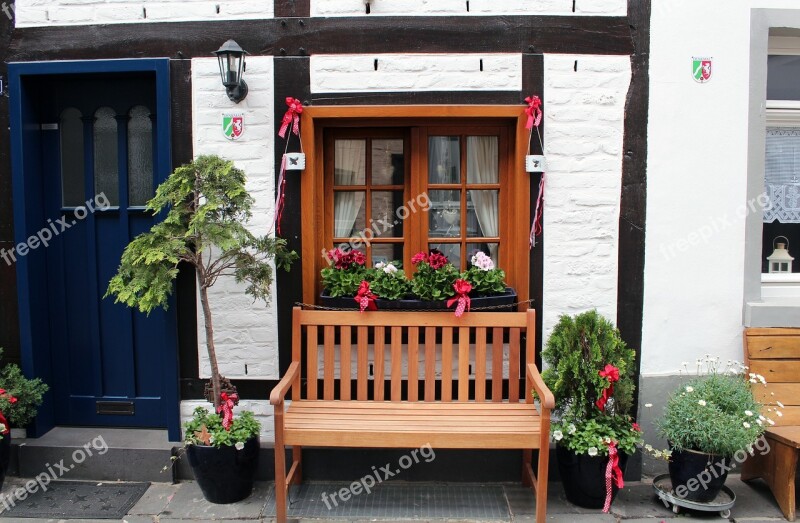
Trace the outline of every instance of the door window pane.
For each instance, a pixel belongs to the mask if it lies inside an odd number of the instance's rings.
[[[499,171],[498,136],[468,136],[467,141],[467,182],[479,184],[494,184],[499,183]]]
[[[798,88],[798,82],[800,79],[800,56],[793,56],[773,55],[768,57],[767,100],[800,100],[800,88]]]
[[[59,125],[60,131],[61,164],[62,186],[62,206],[67,207],[77,207],[85,204],[84,189],[84,131],[81,111],[74,108],[68,108],[62,112]]]
[[[404,159],[403,140],[399,139],[376,139],[372,141],[372,185],[402,185],[404,181],[404,176],[405,170]]]
[[[467,266],[470,267],[472,256],[479,252],[482,252],[490,257],[494,263],[495,268],[501,268],[498,263],[499,243],[472,243],[467,245]]]
[[[334,185],[365,185],[366,181],[366,140],[336,140],[335,145]]]
[[[430,184],[458,184],[461,180],[461,175],[460,150],[459,137],[435,136],[429,137],[428,157],[429,177]]]
[[[373,230],[375,237],[403,237],[403,221],[397,217],[397,210],[403,206],[403,191],[372,191],[372,206],[371,210],[372,216]]]
[[[429,235],[432,237],[460,237],[461,233],[461,224],[460,191],[456,190],[433,190],[428,192],[431,203],[429,211]]]
[[[397,261],[402,263],[404,253],[403,252],[403,245],[398,243],[388,244],[380,244],[372,243],[372,262],[373,266],[380,262],[388,262]]]
[[[105,106],[96,111],[94,125],[94,168],[95,190],[96,195],[103,193],[112,206],[119,206],[119,181],[117,127],[116,115],[113,109]]]
[[[152,123],[149,109],[143,106],[136,106],[130,112],[130,118],[128,122],[128,160],[129,206],[144,206],[148,200],[153,197],[153,140]]]
[[[436,249],[446,256],[451,263],[457,268],[461,267],[461,243],[450,243],[446,244],[442,243],[429,243],[429,249],[432,250]]]
[[[495,190],[469,190],[467,193],[467,237],[499,237],[499,218],[498,197],[499,191]]]
[[[366,226],[366,218],[364,202],[365,194],[363,191],[337,191],[334,195],[334,237],[339,238],[348,238],[356,235],[364,230]]]

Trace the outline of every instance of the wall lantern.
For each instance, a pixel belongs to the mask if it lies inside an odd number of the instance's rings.
[[[245,57],[248,53],[241,48],[233,39],[226,41],[214,54],[218,57],[220,71],[222,82],[226,89],[227,94],[230,100],[237,104],[246,98],[248,91],[248,87],[243,78],[243,74],[246,70]]]
[[[787,249],[789,239],[784,236],[778,236],[772,241],[775,246],[775,240],[782,238],[786,240],[786,243],[777,243],[772,254],[767,257],[769,265],[769,273],[792,273],[792,262],[794,259],[789,253]]]

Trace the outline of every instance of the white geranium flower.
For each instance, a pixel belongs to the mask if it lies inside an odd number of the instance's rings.
[[[706,406],[706,401],[701,399],[701,400],[698,401],[698,404],[701,406]]]
[[[749,410],[745,410],[745,412],[746,416],[751,417],[755,414],[753,412]]]
[[[563,440],[563,434],[561,430],[557,430],[553,432],[553,437],[555,441],[560,441],[562,438]]]
[[[587,451],[588,455],[591,456],[597,456],[598,452],[598,449],[595,447],[590,447]]]
[[[691,386],[686,386],[685,390],[687,391],[685,392],[690,392],[690,393],[694,391],[693,387]]]
[[[383,262],[379,262],[375,264],[375,268],[378,269],[385,269],[383,268],[387,265]]]
[[[747,429],[751,428],[751,427],[750,423],[746,422],[743,422],[743,427]]]
[[[236,442],[234,446],[235,446],[236,450],[242,450],[244,447],[244,443],[242,442]]]
[[[575,434],[575,433],[577,429],[575,425],[571,423],[570,423],[567,429],[568,434],[571,435]]]
[[[397,272],[399,270],[393,264],[389,263],[390,264],[386,264],[383,268],[384,273],[388,274],[392,274]]]

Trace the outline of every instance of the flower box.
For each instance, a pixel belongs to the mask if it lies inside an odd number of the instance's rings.
[[[483,296],[470,296],[471,304],[471,310],[479,309],[480,312],[507,312],[514,311],[514,305],[517,301],[517,294],[513,288],[507,287],[502,294]],[[447,308],[447,300],[429,301],[414,299],[388,300],[379,298],[374,301],[379,310],[407,311],[424,310],[447,311],[451,312],[455,310],[455,303],[453,307]],[[326,291],[322,291],[319,300],[319,305],[327,307],[359,310],[354,297],[330,297]],[[481,307],[492,307],[499,306],[495,309],[480,310]]]

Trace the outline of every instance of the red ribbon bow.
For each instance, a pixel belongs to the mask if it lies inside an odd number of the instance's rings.
[[[291,97],[286,97],[286,104],[288,108],[283,118],[281,127],[278,134],[281,138],[285,137],[287,131],[290,125],[293,126],[292,131],[294,134],[299,136],[299,123],[300,119],[299,115],[303,112],[303,107],[301,101]]]
[[[235,393],[229,394],[223,391],[220,396],[222,401],[219,407],[217,407],[217,413],[222,413],[223,417],[222,424],[226,431],[229,431],[233,421],[233,408],[239,400],[238,395]]]
[[[534,126],[538,128],[541,123],[543,113],[541,108],[542,104],[541,99],[535,95],[524,98],[528,106],[525,111],[528,117],[526,125],[526,129],[531,130]]]
[[[366,310],[378,310],[374,300],[379,297],[371,292],[369,287],[369,282],[365,281],[362,281],[358,290],[355,300],[358,304],[362,313]]]
[[[606,469],[605,477],[606,479],[606,496],[603,511],[605,513],[609,512],[612,499],[612,494],[613,492],[612,483],[616,485],[619,489],[624,487],[623,474],[619,466],[619,458],[618,451],[616,447],[616,442],[612,441],[608,443],[609,451],[609,457]]]
[[[461,279],[457,279],[453,286],[457,295],[449,300],[448,299],[447,306],[449,308],[456,302],[458,302],[455,312],[455,317],[461,317],[465,311],[469,311],[471,302],[470,298],[468,294],[472,289],[471,285],[468,281]]]
[[[613,395],[614,389],[613,383],[619,381],[620,377],[618,368],[608,363],[603,370],[598,372],[601,377],[609,378],[609,385],[604,390],[602,396],[595,402],[599,410],[604,411],[606,404],[612,395]]]

